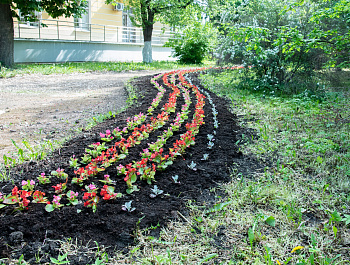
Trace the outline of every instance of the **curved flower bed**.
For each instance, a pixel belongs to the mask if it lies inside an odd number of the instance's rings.
[[[106,173],[102,180],[100,176],[109,167],[117,163],[118,174],[123,177],[127,187],[125,192],[130,193],[140,190],[136,184],[138,179],[144,180],[149,184],[154,183],[157,170],[164,170],[175,161],[177,157],[183,156],[187,148],[195,144],[195,138],[204,122],[205,113],[203,109],[205,104],[205,93],[212,107],[214,129],[218,128],[217,111],[209,93],[203,91],[193,84],[187,75],[194,72],[204,71],[209,68],[175,71],[154,76],[149,82],[159,91],[147,110],[147,114],[140,113],[126,119],[126,125],[123,129],[117,128],[100,133],[101,141],[89,145],[80,161],[76,157],[71,158],[70,165],[75,168],[75,176],[68,176],[61,167],[47,175],[43,172],[35,179],[22,180],[22,189],[15,185],[10,194],[0,194],[0,209],[13,204],[15,210],[27,210],[30,203],[42,203],[47,204],[45,208],[49,212],[62,207],[80,204],[81,198],[85,207],[91,207],[95,212],[100,199],[113,200],[122,197],[122,192],[116,192],[115,180]],[[158,137],[157,141],[150,143],[140,154],[140,160],[125,164],[120,163],[125,160],[134,146],[139,145],[147,139],[149,135],[158,131],[168,123],[171,115],[175,116],[169,125]],[[178,131],[184,122],[188,119],[189,107],[192,102],[190,95],[191,91],[196,100],[194,113],[191,121],[186,123],[186,131],[174,141],[165,154],[164,147],[173,137],[174,132]],[[64,180],[52,187],[51,201],[46,196],[48,195],[36,188],[36,181],[43,185],[50,185],[52,177]],[[161,111],[157,116],[152,116],[153,112],[157,109],[167,89],[173,90],[168,97],[168,101],[163,104]],[[82,192],[67,189],[68,181],[80,187],[85,187]],[[182,91],[184,103],[176,113],[177,100]],[[212,148],[215,140],[209,135],[208,149]],[[165,87],[156,82],[161,78]],[[61,201],[63,197],[67,198],[65,204]],[[93,183],[93,179],[102,183]]]
[[[118,169],[119,174],[124,176],[124,180],[127,185],[127,194],[139,189],[134,184],[140,175],[140,180],[146,180],[150,185],[154,179],[156,170],[165,170],[168,165],[172,164],[176,157],[184,154],[186,148],[194,144],[194,138],[203,121],[204,114],[203,110],[204,96],[199,92],[198,88],[184,81],[183,74],[194,70],[175,71],[164,74],[162,78],[164,84],[168,89],[172,89],[167,102],[162,106],[162,112],[155,117],[151,117],[149,122],[145,124],[148,115],[140,113],[126,120],[126,126],[122,129],[117,128],[100,133],[101,141],[91,144],[80,161],[72,156],[71,165],[76,167],[75,176],[68,176],[63,169],[59,168],[48,176],[43,172],[36,178],[41,184],[50,185],[50,179],[56,177],[66,181],[53,186],[52,201],[48,200],[45,193],[35,188],[35,180],[27,180],[22,183],[22,189],[15,186],[10,194],[0,194],[0,209],[13,204],[16,210],[26,210],[30,203],[45,203],[47,212],[65,206],[61,202],[62,196],[66,197],[68,201],[67,206],[79,204],[78,198],[82,198],[86,207],[91,207],[95,212],[100,198],[107,200],[115,199],[121,196],[120,192],[115,194],[113,183],[109,175],[104,175],[104,184],[101,188],[96,184],[85,185],[86,191],[82,194],[71,190],[66,191],[67,181],[82,187],[88,181],[96,177],[112,165],[126,158],[130,149],[148,138],[149,134],[161,128],[168,122],[170,114],[175,112],[177,99],[182,89],[185,103],[172,122],[155,143],[149,143],[149,148],[140,154],[142,159],[125,165],[119,164]],[[174,131],[178,130],[187,117],[189,106],[191,102],[188,89],[192,89],[197,99],[196,110],[192,121],[186,124],[187,132],[180,135],[180,140],[176,140],[168,155],[163,155],[163,146],[171,137]],[[166,90],[156,81],[163,75],[156,75],[150,81],[159,91],[147,111],[149,117],[153,112],[157,108]],[[176,86],[176,75],[180,81]],[[88,164],[79,167],[78,164]]]
[[[18,244],[25,242],[25,246],[32,257],[38,254],[38,247],[50,239],[58,240],[65,236],[79,239],[86,243],[92,239],[100,244],[121,248],[133,242],[132,232],[138,222],[141,228],[159,224],[163,225],[168,218],[176,218],[176,214],[188,200],[200,200],[201,193],[208,190],[219,182],[229,179],[230,172],[228,167],[239,154],[235,144],[237,140],[232,132],[240,129],[236,125],[234,115],[227,111],[222,99],[203,88],[196,78],[199,73],[208,69],[173,71],[172,72],[136,80],[135,85],[140,95],[138,104],[124,112],[75,137],[48,159],[40,162],[30,162],[13,170],[14,183],[0,183],[0,212],[1,216],[0,229],[0,253],[7,253],[9,245],[16,245],[10,234],[15,233],[23,233],[23,238]]]

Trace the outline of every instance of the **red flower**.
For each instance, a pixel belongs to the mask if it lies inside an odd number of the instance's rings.
[[[12,195],[14,196],[18,195],[18,188],[16,185],[12,190]]]

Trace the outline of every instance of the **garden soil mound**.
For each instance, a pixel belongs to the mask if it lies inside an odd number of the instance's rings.
[[[208,149],[208,143],[207,134],[213,134],[214,129],[211,106],[207,100],[204,108],[205,114],[205,124],[201,126],[194,145],[186,150],[186,154],[179,158],[164,171],[155,173],[155,182],[150,185],[143,181],[137,181],[140,190],[129,195],[125,193],[126,185],[122,176],[118,176],[116,167],[118,163],[99,173],[93,183],[102,185],[98,180],[103,180],[103,174],[109,174],[116,183],[116,192],[123,192],[123,197],[109,201],[100,200],[97,206],[97,210],[94,214],[91,208],[87,208],[82,205],[63,207],[50,213],[46,212],[43,204],[30,204],[27,210],[21,212],[15,211],[10,207],[6,207],[0,210],[0,258],[18,258],[22,253],[27,261],[31,259],[35,264],[35,254],[43,255],[42,263],[51,256],[58,257],[58,241],[71,238],[83,244],[90,244],[96,246],[95,242],[108,248],[109,253],[116,250],[127,250],[128,246],[134,243],[134,232],[137,227],[142,229],[151,226],[164,226],[169,220],[179,218],[179,213],[186,214],[185,204],[189,200],[205,203],[213,199],[209,194],[209,190],[221,182],[230,181],[230,167],[234,164],[245,159],[238,149],[236,143],[243,131],[237,124],[237,117],[229,111],[227,101],[210,92],[218,113],[219,126],[216,130],[215,143],[213,149]],[[146,111],[155,97],[158,91],[150,82],[151,75],[133,81],[139,97],[136,104],[131,108],[100,124],[88,131],[84,131],[76,137],[65,143],[61,149],[57,150],[45,160],[36,162],[30,162],[19,166],[12,171],[15,185],[21,187],[21,180],[36,179],[43,171],[47,175],[58,168],[64,168],[71,178],[74,174],[73,169],[69,167],[70,158],[74,155],[79,158],[83,156],[85,149],[89,145],[100,141],[99,133],[125,126],[127,117]],[[162,130],[152,134],[138,146],[133,147],[126,159],[122,161],[124,165],[140,159],[140,152],[147,147],[147,143],[155,142]],[[37,189],[52,195],[52,186],[58,184],[58,180],[46,185],[38,185]],[[172,144],[186,129],[184,125],[174,135],[164,147],[166,151]],[[9,194],[14,186],[14,183],[0,183],[0,191],[4,194]],[[165,193],[154,198],[150,198],[151,190],[155,184]],[[122,205],[131,200],[135,211],[127,212],[122,210]],[[83,187],[73,184],[68,181],[67,190],[73,190],[81,193]],[[78,256],[74,261],[70,257],[71,264],[88,264],[88,260]],[[194,84],[201,88],[196,74],[191,74],[191,79]],[[194,114],[195,96],[191,93],[192,100],[190,117]],[[168,99],[169,90],[168,88],[159,106],[162,106]],[[177,112],[185,100],[179,96],[177,104]],[[188,167],[192,161],[196,164],[196,171]],[[208,160],[202,160],[204,152],[210,155]],[[179,183],[174,183],[172,176],[178,175]],[[158,107],[154,116],[161,112]],[[157,81],[162,85],[161,78]],[[49,194],[48,199],[52,199]]]

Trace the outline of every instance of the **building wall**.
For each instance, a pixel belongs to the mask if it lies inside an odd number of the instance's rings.
[[[51,18],[44,11],[41,15],[41,23],[46,24],[43,26],[37,22],[32,23],[28,22],[18,22],[15,18],[14,29],[15,38],[34,39],[70,40],[89,41],[99,41],[117,43],[125,42],[142,43],[143,41],[143,34],[141,28],[123,26],[123,16],[126,12],[115,10],[112,4],[107,5],[104,0],[89,0],[89,11],[87,15],[90,18],[81,20],[90,24],[80,23],[81,28],[76,25],[80,24],[74,23],[74,18],[72,17],[67,18],[61,17],[55,20]],[[170,32],[164,34],[162,30],[165,26],[158,22],[154,24],[153,40],[155,44],[164,44],[167,39],[166,35],[169,36]]]
[[[16,63],[44,63],[75,62],[94,61],[98,62],[117,61],[131,61],[138,62],[142,61],[142,51],[143,45],[129,43],[121,44],[117,44],[101,42],[52,40],[15,39],[14,46],[14,55]],[[157,45],[152,46],[153,52],[153,60],[176,60],[171,57],[171,49]]]

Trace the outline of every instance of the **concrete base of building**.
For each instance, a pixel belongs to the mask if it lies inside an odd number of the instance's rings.
[[[72,62],[82,62],[93,61],[97,62],[120,61],[125,62],[129,61],[140,62],[143,60],[142,53],[143,45],[130,43],[114,43],[100,42],[78,41],[56,40],[26,39],[15,39],[14,44],[14,59],[16,63],[49,63]],[[162,60],[167,61],[174,60],[176,59],[171,57],[171,48],[160,46],[162,45],[152,45],[152,54],[153,60],[161,61]]]

